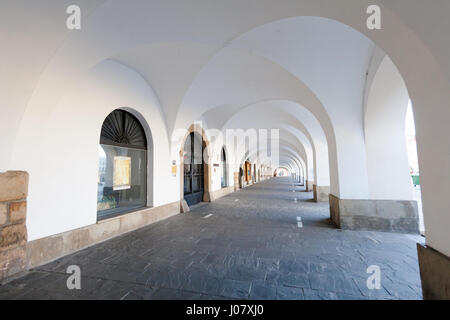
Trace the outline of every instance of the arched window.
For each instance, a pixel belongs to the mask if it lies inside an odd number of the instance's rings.
[[[137,118],[130,113],[123,110],[115,110],[105,119],[102,126],[99,149],[99,169],[98,180],[97,213],[98,218],[108,217],[126,212],[132,211],[147,205],[147,141],[144,129]]]

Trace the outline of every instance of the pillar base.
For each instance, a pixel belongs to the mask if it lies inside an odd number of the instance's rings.
[[[423,297],[426,300],[450,300],[450,258],[428,246],[417,243],[418,257],[421,277]]]
[[[413,201],[383,200],[367,200],[341,199],[331,194],[329,195],[330,209],[330,215],[331,219],[336,226],[343,229],[356,230],[364,230],[419,234],[419,222],[417,202]]]
[[[211,202],[215,201],[214,193],[209,191],[204,191],[203,193],[203,197],[202,201],[205,202]]]
[[[239,172],[234,172],[233,174],[234,190],[234,191],[238,191],[240,187],[239,178]]]
[[[186,213],[190,211],[189,205],[187,204],[186,199],[185,201],[184,199],[180,201],[180,212],[182,213]]]
[[[215,201],[220,198],[234,192],[235,190],[233,186],[229,187],[226,187],[219,189],[215,191],[210,192],[209,195],[211,201]]]
[[[329,201],[330,187],[328,186],[316,186],[314,183],[313,188],[314,202],[327,202]]]
[[[306,180],[305,182],[306,186],[306,191],[308,192],[312,192],[313,190],[314,181],[310,180]]]

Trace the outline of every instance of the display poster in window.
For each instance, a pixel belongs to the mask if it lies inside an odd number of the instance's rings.
[[[177,167],[175,159],[174,161],[173,159],[171,168],[172,176],[176,177],[175,176],[177,175]]]
[[[113,185],[113,190],[123,190],[131,188],[131,158],[122,156],[115,156],[114,159]]]

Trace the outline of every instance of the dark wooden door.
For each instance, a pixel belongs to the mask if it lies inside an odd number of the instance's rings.
[[[221,183],[221,187],[223,188],[227,186],[227,172],[226,157],[225,150],[224,148],[222,149],[221,158],[222,172]]]
[[[184,198],[189,206],[200,202],[203,200],[204,182],[203,157],[203,144],[201,136],[195,133],[191,133],[186,140],[184,148],[185,155],[184,156]]]

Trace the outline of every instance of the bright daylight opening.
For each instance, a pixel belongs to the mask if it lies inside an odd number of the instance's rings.
[[[425,233],[423,214],[422,205],[421,190],[420,181],[420,174],[417,151],[416,135],[414,117],[413,113],[411,100],[409,100],[406,116],[405,130],[408,156],[409,168],[412,182],[413,194],[414,200],[416,200],[418,204],[419,218],[419,227],[421,234]]]

